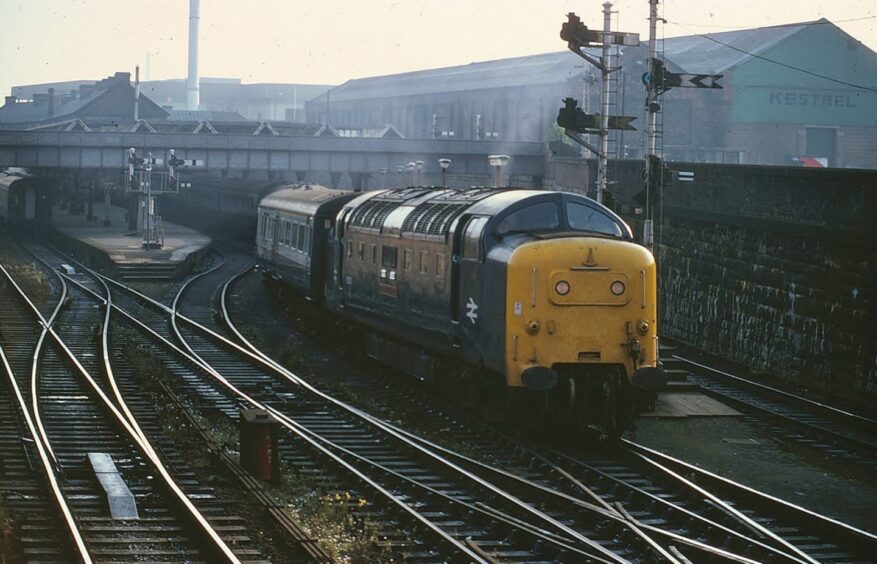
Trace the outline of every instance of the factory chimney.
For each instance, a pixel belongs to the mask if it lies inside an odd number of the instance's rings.
[[[200,15],[199,10],[199,0],[190,0],[189,27],[188,77],[187,82],[187,109],[191,111],[198,110],[200,101],[199,96],[198,52],[198,32]]]

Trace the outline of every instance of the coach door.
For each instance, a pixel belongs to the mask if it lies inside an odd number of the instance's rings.
[[[24,214],[24,219],[31,220],[36,217],[36,188],[32,185],[25,186],[24,195],[25,199]]]

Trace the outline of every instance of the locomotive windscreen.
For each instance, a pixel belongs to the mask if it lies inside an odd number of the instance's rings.
[[[604,234],[616,237],[623,237],[623,230],[617,221],[594,207],[575,202],[568,202],[567,207],[567,216],[570,229],[577,231],[585,231]]]

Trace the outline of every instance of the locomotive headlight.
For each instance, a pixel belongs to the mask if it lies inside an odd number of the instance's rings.
[[[559,295],[563,296],[567,295],[570,291],[570,284],[564,280],[559,280],[555,286],[555,290]]]
[[[626,288],[624,283],[619,280],[615,280],[610,286],[610,290],[612,294],[618,296],[624,293]]]

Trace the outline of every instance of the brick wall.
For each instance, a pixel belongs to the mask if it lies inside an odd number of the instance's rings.
[[[877,173],[872,172],[768,167],[735,167],[700,165],[677,166],[695,172],[695,183],[676,183],[665,190],[658,256],[661,277],[662,333],[745,364],[839,394],[877,396],[877,347],[870,324],[874,314],[877,283],[877,254],[874,250],[877,197]]]

